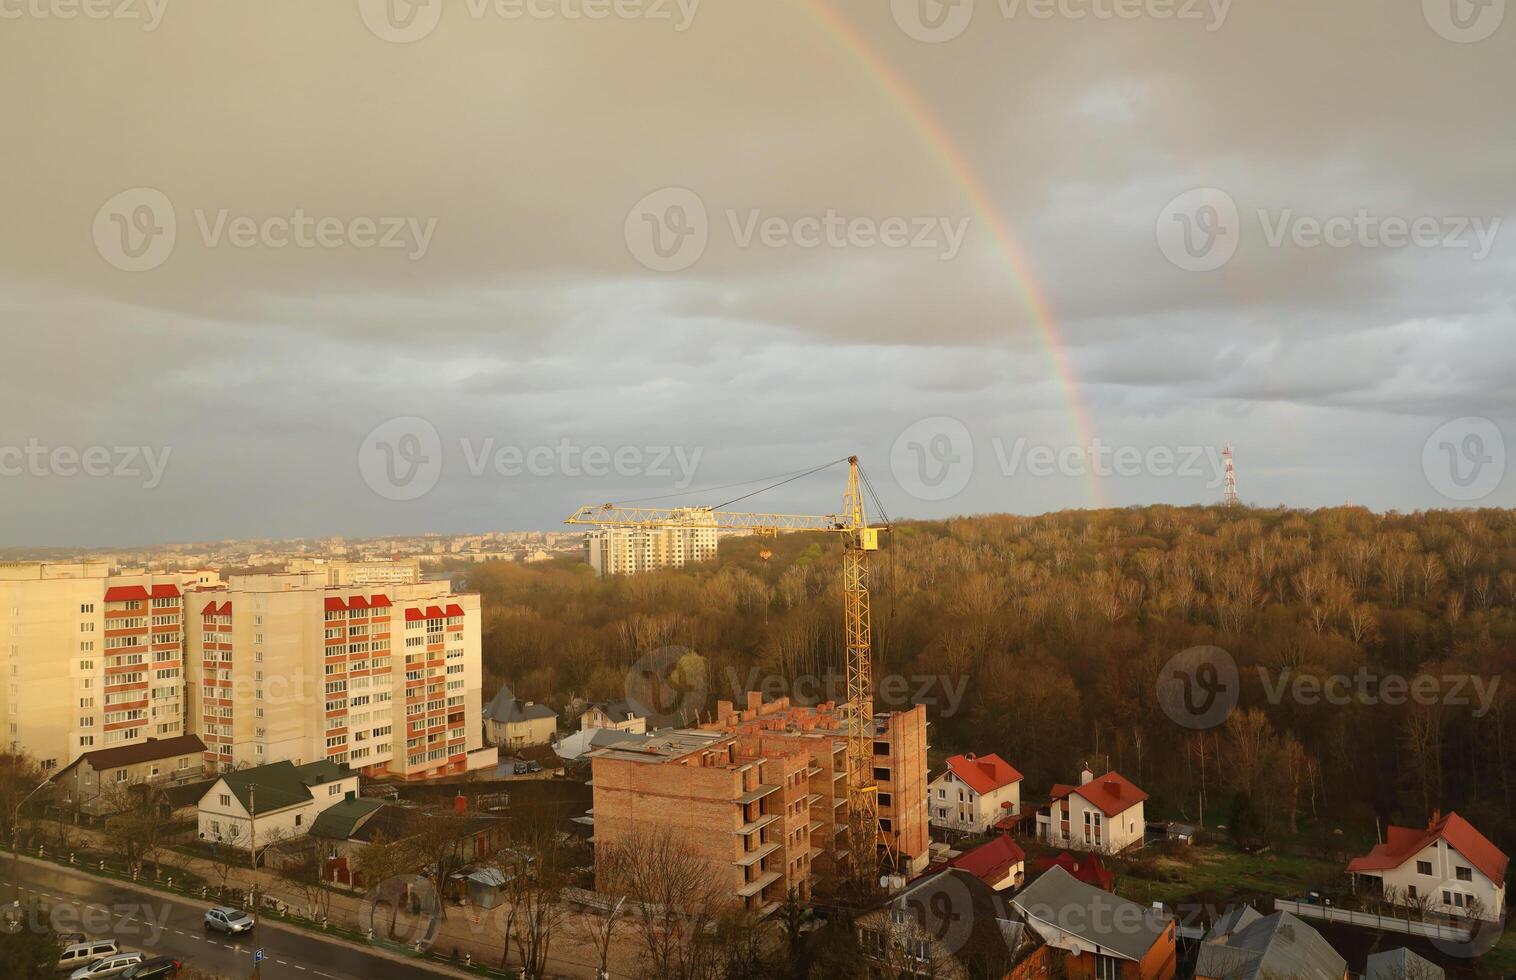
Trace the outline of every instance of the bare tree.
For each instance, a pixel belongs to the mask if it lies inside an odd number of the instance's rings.
[[[604,892],[626,896],[628,918],[636,933],[645,976],[672,980],[698,980],[709,953],[711,931],[725,906],[731,902],[710,865],[700,857],[669,827],[640,831],[620,841],[603,845],[600,859]]]
[[[325,879],[325,868],[331,846],[324,839],[308,835],[283,851],[287,859],[278,870],[280,880],[292,888],[300,897],[310,918],[323,922],[328,920],[332,901],[332,893]]]

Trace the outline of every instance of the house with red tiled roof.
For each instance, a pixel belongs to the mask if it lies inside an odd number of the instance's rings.
[[[935,828],[976,835],[988,832],[999,820],[1019,813],[1022,774],[995,754],[980,756],[971,753],[950,757],[946,762],[946,770],[928,783],[928,816],[930,825]]]
[[[1358,888],[1400,903],[1447,914],[1497,920],[1504,918],[1508,857],[1461,816],[1451,811],[1445,818],[1436,812],[1425,829],[1389,826],[1386,841],[1375,846],[1368,854],[1352,859],[1347,868]]]
[[[1054,867],[1062,868],[1078,881],[1097,887],[1107,892],[1114,892],[1115,875],[1101,864],[1098,856],[1094,854],[1083,854],[1077,857],[1069,852],[1064,852],[1053,858],[1040,858],[1033,862],[1030,876],[1033,878]]]
[[[1037,814],[1037,837],[1054,846],[1110,854],[1114,854],[1143,842],[1146,828],[1144,805],[1148,795],[1114,770],[1097,778],[1089,768],[1082,770],[1079,786],[1055,784],[1050,792],[1051,802]]]
[[[996,891],[1002,891],[1019,887],[1023,883],[1026,856],[1024,851],[1009,834],[1002,834],[988,842],[968,850],[948,860],[928,867],[928,873],[948,868],[967,871]]]

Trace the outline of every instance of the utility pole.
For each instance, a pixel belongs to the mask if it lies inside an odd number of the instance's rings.
[[[19,816],[22,806],[34,795],[50,783],[50,779],[46,779],[22,798],[17,804],[13,813],[12,830],[13,874],[13,904],[19,912]]]
[[[251,883],[251,915],[256,929],[258,918],[258,891],[256,878],[258,865],[257,857],[258,851],[256,833],[256,784],[250,781],[249,787],[250,845],[250,861],[252,874]]]

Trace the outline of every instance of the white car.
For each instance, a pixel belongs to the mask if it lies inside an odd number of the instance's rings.
[[[90,965],[74,971],[71,976],[71,980],[96,980],[118,976],[131,967],[144,961],[146,955],[138,951],[129,953],[120,953],[103,958]]]
[[[121,952],[116,939],[102,939],[81,941],[69,945],[64,948],[56,965],[57,972],[71,974],[79,969],[91,965],[103,958]]]
[[[214,930],[229,935],[233,935],[252,930],[255,921],[242,910],[229,907],[214,907],[206,912],[204,919],[204,928],[208,931]]]

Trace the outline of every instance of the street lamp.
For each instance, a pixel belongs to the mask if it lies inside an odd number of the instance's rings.
[[[14,807],[12,829],[13,873],[13,905],[19,909],[19,817],[20,811],[25,802],[51,782],[50,778],[45,779],[18,802]]]

